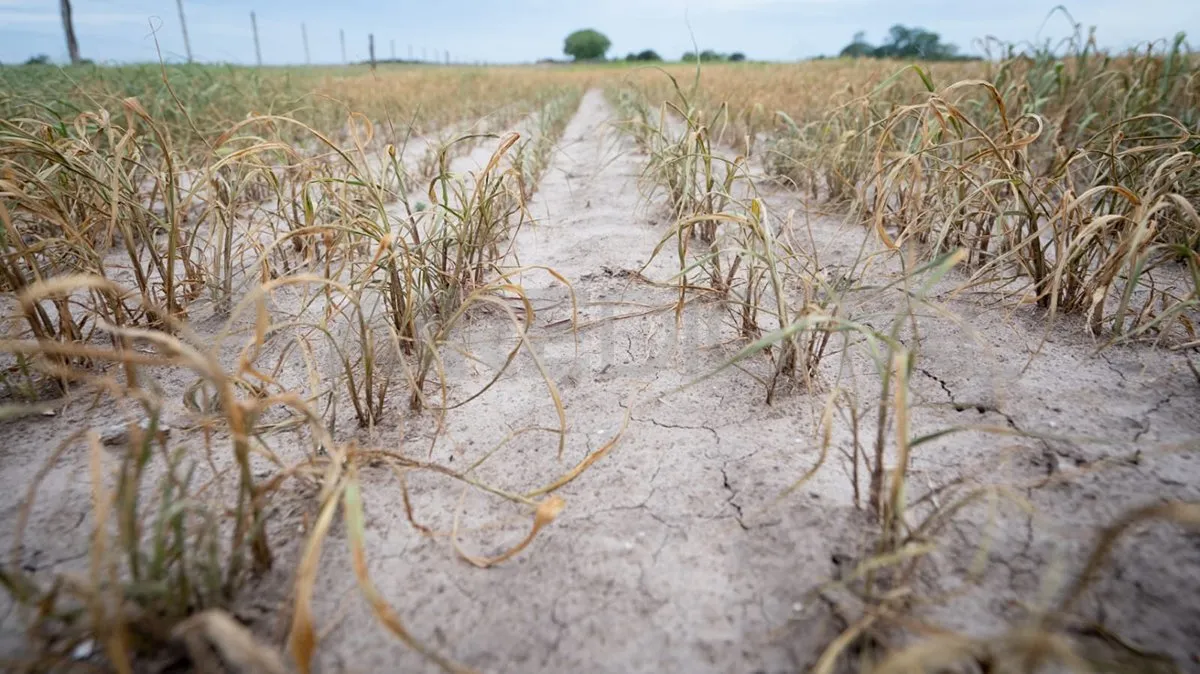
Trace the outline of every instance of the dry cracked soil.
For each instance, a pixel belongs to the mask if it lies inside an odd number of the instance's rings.
[[[722,307],[694,300],[676,317],[673,251],[650,258],[669,225],[662,204],[638,187],[647,158],[615,124],[615,112],[599,90],[585,94],[528,209],[534,219],[514,240],[522,281],[537,312],[530,340],[563,400],[569,428],[559,457],[558,418],[539,367],[524,351],[493,386],[437,423],[430,415],[382,425],[363,441],[462,470],[488,456],[473,472],[481,482],[518,493],[545,485],[609,442],[612,450],[559,492],[566,508],[520,555],[488,569],[463,562],[448,535],[454,529],[463,552],[493,556],[520,541],[531,527],[529,510],[433,473],[411,472],[407,478],[415,520],[435,533],[428,536],[411,525],[396,477],[384,466],[362,472],[370,575],[418,639],[455,661],[484,672],[803,672],[856,615],[844,596],[814,591],[868,556],[879,527],[856,499],[847,453],[855,440],[844,418],[833,427],[829,455],[805,483],[789,491],[821,459],[818,425],[826,391],[793,388],[764,405],[763,362],[721,369],[740,346]],[[1141,343],[1102,350],[1080,325],[1063,318],[1050,327],[1034,309],[996,306],[955,294],[943,301],[945,313],[914,318],[919,353],[911,383],[911,436],[965,427],[916,448],[909,477],[913,497],[945,485],[1003,486],[1004,495],[960,510],[942,531],[921,577],[922,595],[942,598],[913,608],[925,620],[978,636],[993,635],[1049,601],[1085,560],[1099,529],[1130,508],[1169,499],[1200,500],[1198,384],[1181,353]],[[1078,610],[1081,623],[1096,623],[1142,649],[1167,654],[1182,671],[1200,671],[1200,537],[1153,524],[1123,541]],[[358,594],[342,529],[335,527],[322,557],[314,611],[323,633],[316,664],[319,672],[435,671],[432,664],[384,632]],[[48,474],[21,553],[26,567],[48,573],[86,554],[88,498],[85,455],[60,461]],[[51,417],[24,419],[0,425],[0,511],[10,523],[50,449],[82,424],[101,424],[116,412],[80,402]],[[239,613],[277,645],[290,616],[285,609],[311,493],[275,505],[276,571],[258,582]],[[463,400],[485,386],[514,345],[508,319],[499,311],[474,316],[461,330],[459,356],[447,357],[445,379],[452,400]],[[827,215],[809,215],[799,194],[762,184],[761,195],[777,222],[805,222],[805,236],[824,265],[849,264],[870,233]],[[854,367],[862,409],[879,396],[879,378],[865,359]],[[482,148],[454,164],[462,172],[486,161],[491,148]],[[14,612],[1,606],[7,647],[17,642]],[[895,278],[899,269],[883,264],[865,272],[864,280]],[[863,306],[863,315],[887,315],[888,306]]]

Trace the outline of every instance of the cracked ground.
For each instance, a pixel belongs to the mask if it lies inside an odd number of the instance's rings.
[[[474,473],[484,483],[519,493],[547,484],[615,438],[611,451],[561,491],[566,508],[520,555],[494,568],[478,569],[459,559],[448,535],[457,524],[459,543],[470,555],[498,555],[529,533],[529,510],[430,473],[409,473],[407,480],[416,521],[436,533],[427,536],[410,525],[396,477],[384,467],[362,473],[370,576],[417,638],[455,661],[482,672],[808,672],[826,646],[857,616],[840,598],[815,591],[868,556],[880,530],[864,506],[865,473],[856,491],[849,462],[856,440],[869,445],[880,380],[866,360],[856,362],[854,398],[862,425],[858,433],[839,415],[824,464],[800,485],[821,457],[818,427],[827,390],[782,392],[771,406],[764,405],[763,362],[716,371],[738,349],[737,333],[719,305],[693,301],[676,321],[673,289],[658,286],[675,272],[671,255],[648,259],[668,226],[660,204],[639,192],[638,179],[648,159],[612,125],[616,115],[599,91],[590,91],[567,129],[529,209],[537,223],[521,230],[515,244],[521,263],[551,267],[568,281],[577,303],[579,330],[570,330],[571,294],[557,278],[532,268],[520,278],[538,312],[531,340],[562,397],[568,421],[565,451],[558,456],[557,417],[537,365],[522,355],[494,386],[438,423],[427,417],[379,428],[368,442],[458,469],[491,455]],[[1061,319],[1048,334],[1039,315],[986,308],[952,297],[944,304],[959,320],[922,316],[913,321],[920,337],[911,390],[913,437],[951,428],[962,430],[920,445],[909,468],[912,498],[944,507],[956,489],[1002,485],[1010,496],[960,510],[938,536],[918,591],[943,600],[914,606],[916,616],[940,627],[986,637],[1019,620],[1084,559],[1098,530],[1130,508],[1165,499],[1200,499],[1198,386],[1181,353],[1140,344],[1100,351],[1081,326]],[[1153,525],[1119,547],[1078,617],[1195,670],[1200,626],[1200,542],[1170,527]],[[335,529],[323,553],[314,611],[323,636],[317,663],[320,672],[436,671],[431,664],[384,632],[358,594],[342,532]],[[447,358],[445,379],[455,400],[484,387],[512,347],[511,332],[499,316],[479,315],[466,325],[460,340],[471,357]],[[279,640],[299,544],[303,508],[281,509],[275,525],[280,571],[262,581],[254,594],[262,632]],[[825,264],[845,265],[869,232],[828,217],[813,217],[809,233]],[[38,525],[66,530],[88,495],[73,492]],[[768,208],[778,213],[804,209],[798,194],[762,187]],[[886,282],[897,270],[883,266],[870,281]],[[53,475],[52,484],[71,484],[69,475]]]

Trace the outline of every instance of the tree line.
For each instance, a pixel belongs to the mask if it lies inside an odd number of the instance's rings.
[[[593,29],[584,29],[572,33],[565,38],[563,52],[577,61],[597,61],[604,60],[608,51],[611,47],[611,41],[603,34]],[[727,54],[705,49],[698,54],[693,51],[685,52],[680,60],[687,62],[699,60],[705,62],[740,62],[746,60],[746,55],[740,51]],[[638,52],[630,52],[623,60],[630,62],[655,62],[664,60],[653,48]]]
[[[910,27],[898,24],[890,29],[884,42],[879,45],[873,45],[866,40],[866,33],[861,31],[855,34],[852,42],[841,50],[839,57],[868,58],[920,59],[930,61],[975,60],[979,57],[960,54],[958,47],[954,44],[942,42],[940,34],[918,27]]]
[[[890,29],[882,44],[874,45],[867,41],[865,31],[856,33],[852,42],[840,51],[839,57],[862,58],[921,59],[931,61],[974,60],[979,57],[961,54],[957,45],[943,41],[938,33],[919,27],[913,27],[897,24]],[[593,29],[585,29],[569,34],[564,43],[564,53],[577,61],[604,61],[612,42],[603,34]],[[692,51],[685,52],[680,59],[685,62],[740,62],[746,60],[746,54],[739,52],[724,54],[709,49],[698,52]],[[640,52],[630,52],[624,60],[630,62],[641,61],[645,62],[662,61],[662,57],[651,48]]]

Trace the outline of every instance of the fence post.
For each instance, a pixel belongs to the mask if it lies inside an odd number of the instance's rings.
[[[193,63],[193,54],[190,45],[190,41],[183,6],[183,0],[177,0],[177,6],[182,32],[183,39],[188,63]]]
[[[259,36],[257,25],[255,12],[251,11],[250,13],[257,63],[260,68],[263,64],[260,45]]]
[[[371,69],[375,70],[376,66],[375,47],[374,35],[369,33],[369,56]]]
[[[306,25],[303,21],[301,25],[302,33],[302,38],[306,62],[307,65],[311,65],[311,58],[307,33]]]
[[[80,54],[72,17],[72,10],[70,0],[61,0],[60,5],[60,9],[69,56],[70,60],[73,65],[79,64],[81,60]]]
[[[343,65],[347,64],[346,46],[344,29],[339,29],[340,42],[341,46],[341,54]]]

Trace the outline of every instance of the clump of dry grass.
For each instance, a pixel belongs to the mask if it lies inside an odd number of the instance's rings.
[[[1051,311],[1087,312],[1092,332],[1100,333],[1104,324],[1118,337],[1133,329],[1165,328],[1197,303],[1197,261],[1189,242],[1200,235],[1200,228],[1191,193],[1197,156],[1187,147],[1194,142],[1187,124],[1162,114],[1120,110],[1088,113],[1113,121],[1071,149],[1045,139],[1047,121],[1016,93],[982,82],[956,84],[931,94],[927,102],[897,109],[883,124],[876,159],[877,172],[864,197],[877,231],[893,246],[912,240],[935,253],[960,247],[969,251],[968,263],[977,278],[1028,278],[1028,286],[1014,290]],[[1156,288],[1153,271],[1175,266],[1182,259],[1186,269],[1181,287]],[[963,92],[970,89],[981,90],[988,105]],[[1169,102],[1147,105],[1169,110]],[[1163,80],[1163,90],[1171,91],[1171,81]],[[1007,111],[1026,110],[1017,118]],[[1086,81],[1078,87],[1097,86]]]
[[[710,117],[691,103],[691,96],[672,78],[674,96],[655,113],[646,105],[646,95],[630,89],[613,93],[624,113],[634,115],[625,124],[649,155],[645,177],[653,187],[665,191],[674,221],[651,254],[652,261],[673,242],[678,260],[676,316],[678,321],[691,294],[720,301],[729,310],[730,320],[747,346],[730,361],[730,366],[759,353],[769,356],[772,371],[762,378],[768,404],[772,401],[781,382],[799,378],[811,391],[833,334],[847,327],[841,319],[843,294],[851,287],[824,274],[813,246],[806,245],[796,223],[790,218],[777,221],[768,211],[753,182],[744,156],[729,158],[710,134],[710,124],[721,124],[726,114],[724,104]]]
[[[14,556],[3,566],[3,584],[28,617],[34,668],[62,666],[81,648],[99,650],[119,671],[131,671],[133,660],[170,642],[173,627],[194,612],[228,607],[251,573],[265,571],[273,561],[265,529],[265,505],[288,473],[264,482],[255,479],[250,464],[257,417],[272,405],[304,406],[288,394],[247,398],[240,395],[239,379],[222,368],[181,321],[148,306],[178,338],[163,330],[107,324],[101,329],[112,336],[112,347],[75,340],[5,340],[2,351],[45,359],[44,366],[63,382],[84,383],[134,401],[141,411],[122,433],[107,439],[91,428],[75,432],[54,450],[29,490],[16,529]],[[23,572],[18,552],[42,479],[68,451],[77,451],[80,444],[86,447],[92,498],[88,570],[82,575],[61,575],[47,586]],[[202,450],[170,445],[171,429],[163,418],[161,394],[138,373],[151,367],[190,370],[213,390],[222,412],[223,441],[207,435]],[[36,283],[21,293],[21,303],[28,309],[43,298],[85,289],[119,297],[122,288],[98,276],[67,276]],[[217,452],[233,459],[233,495],[223,490],[219,474],[207,470]],[[86,358],[94,367],[82,370],[63,363],[63,358]],[[126,379],[103,373],[102,362],[121,365]],[[107,459],[106,449],[120,456],[115,463]]]
[[[768,154],[767,167],[821,200],[851,204],[890,246],[915,244],[933,257],[962,247],[968,251],[969,284],[993,283],[1006,295],[1050,310],[1087,314],[1091,330],[1123,338],[1163,332],[1180,325],[1188,334],[1197,300],[1196,240],[1200,239],[1200,221],[1196,216],[1197,90],[1193,56],[1181,37],[1115,58],[1097,50],[1094,38],[1077,31],[1059,50],[1043,48],[1022,54],[1013,49],[1001,60],[969,66],[974,77],[959,80],[963,73],[913,64],[874,84],[867,80],[848,86],[833,106],[813,118],[795,120],[781,110],[782,125]]]
[[[707,67],[696,75],[688,97],[695,107],[720,111],[708,125],[721,127],[714,135],[749,150],[758,144],[766,170],[807,193],[813,201],[851,209],[893,245],[919,245],[931,257],[959,248],[968,249],[969,285],[992,284],[1006,297],[1057,312],[1085,313],[1091,330],[1118,339],[1160,334],[1179,328],[1189,335],[1197,300],[1196,246],[1200,230],[1196,217],[1197,83],[1194,55],[1181,35],[1115,56],[1099,51],[1093,34],[1085,32],[1063,11],[1075,32],[1056,46],[1006,47],[987,61],[925,64],[843,59],[796,66]],[[639,111],[634,97],[624,97],[626,113],[645,129],[658,124],[651,113],[658,101],[677,101],[676,87],[649,69],[628,75],[653,103]],[[687,181],[660,181],[671,194]],[[685,77],[683,68],[667,67],[672,77]],[[674,169],[678,161],[664,157],[663,164]],[[643,148],[657,156],[644,138]]]

